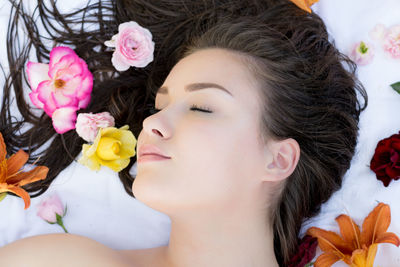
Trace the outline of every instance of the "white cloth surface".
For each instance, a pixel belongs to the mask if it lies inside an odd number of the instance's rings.
[[[400,236],[400,181],[392,181],[389,187],[384,187],[382,182],[376,179],[375,174],[368,168],[378,141],[400,131],[400,96],[389,85],[400,80],[400,60],[393,59],[386,55],[378,44],[370,39],[368,32],[379,22],[388,27],[400,23],[400,0],[373,1],[369,0],[321,0],[312,7],[315,12],[320,15],[326,24],[331,37],[340,51],[347,54],[353,43],[363,40],[375,44],[376,56],[370,65],[358,67],[358,76],[368,92],[369,104],[361,116],[358,146],[350,170],[346,173],[342,188],[326,203],[322,207],[320,214],[303,225],[301,235],[311,226],[339,232],[335,219],[341,213],[349,214],[360,227],[364,219],[379,201],[389,204],[391,208],[392,221],[388,231],[393,232]],[[37,216],[35,207],[40,200],[56,191],[68,206],[68,213],[64,220],[65,225],[71,233],[79,234],[92,238],[113,248],[124,249],[145,248],[166,245],[169,237],[170,221],[166,215],[151,209],[142,203],[128,196],[125,192],[116,174],[107,168],[103,168],[98,172],[94,172],[76,163],[72,163],[56,179],[46,193],[32,200],[31,206],[26,212],[23,208],[23,202],[20,198],[8,196],[0,204],[0,246],[21,238],[39,234],[61,232],[61,228],[46,223]],[[400,249],[390,244],[379,244],[375,266],[400,266]],[[8,4],[0,4],[0,57],[2,64],[6,61],[5,48],[5,30],[9,14]],[[61,1],[67,5],[77,4],[77,0]],[[338,262],[332,266],[346,266],[343,262]],[[318,250],[318,255],[322,252]]]

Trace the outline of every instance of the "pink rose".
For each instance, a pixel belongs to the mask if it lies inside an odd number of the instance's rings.
[[[397,59],[400,58],[400,25],[395,25],[388,29],[383,39],[383,44],[382,44],[385,51],[390,54],[393,58]]]
[[[373,47],[369,44],[362,41],[353,45],[349,56],[353,61],[359,65],[365,65],[369,64],[372,60],[374,56],[374,51]]]
[[[95,114],[89,113],[82,113],[78,114],[76,125],[76,130],[79,136],[88,142],[93,142],[95,139],[100,128],[112,127],[115,125],[114,118],[107,112],[104,112]]]
[[[71,110],[77,110],[82,108],[86,108],[90,101],[93,84],[93,77],[84,60],[78,57],[71,48],[61,46],[53,48],[50,54],[50,60],[49,64],[29,62],[27,64],[27,73],[30,86],[33,91],[28,95],[35,106],[44,110],[53,120],[53,126],[59,134],[75,128],[75,122],[76,114]],[[57,116],[52,115],[58,110]],[[59,121],[60,117],[63,121]]]
[[[68,232],[65,228],[62,221],[62,217],[64,217],[66,212],[66,208],[65,211],[61,201],[57,194],[55,194],[43,200],[42,200],[37,207],[37,215],[42,219],[46,221],[51,224],[55,224],[56,223],[60,225],[64,230],[67,234]]]
[[[119,25],[118,34],[114,35],[111,40],[105,42],[104,44],[109,47],[116,47],[112,57],[112,63],[118,71],[126,71],[130,66],[139,67],[144,67],[153,61],[154,43],[152,40],[152,35],[150,31],[142,27],[137,23],[132,21],[126,22]]]

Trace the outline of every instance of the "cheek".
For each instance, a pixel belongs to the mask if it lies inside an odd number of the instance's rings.
[[[138,200],[157,210],[170,214],[177,210],[185,210],[218,208],[234,207],[236,202],[241,199],[239,195],[247,195],[250,179],[256,162],[253,158],[256,154],[257,145],[255,141],[256,133],[251,126],[236,123],[234,128],[227,123],[224,125],[220,124],[213,127],[202,127],[194,125],[177,130],[173,140],[170,144],[174,154],[174,158],[168,161],[156,163],[150,163],[146,166],[138,166],[138,175],[133,186],[134,193]]]

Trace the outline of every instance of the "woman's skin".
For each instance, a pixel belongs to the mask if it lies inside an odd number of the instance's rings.
[[[115,251],[87,238],[64,234],[40,236],[19,240],[0,249],[1,262],[29,253],[30,263],[39,254],[45,254],[48,249],[53,251],[65,246],[66,240],[80,239],[69,251],[57,253],[61,260],[95,262],[115,261],[115,266],[124,266],[130,262],[130,266],[191,267],[217,266],[222,267],[246,266],[253,267],[278,266],[274,253],[272,228],[269,216],[269,209],[286,179],[293,171],[299,159],[300,148],[294,139],[276,140],[269,138],[265,144],[261,138],[260,126],[261,106],[257,82],[247,67],[251,63],[238,54],[227,50],[211,48],[198,51],[184,58],[173,68],[156,96],[155,107],[161,111],[145,119],[138,140],[137,149],[139,154],[142,145],[147,144],[155,145],[171,158],[166,160],[141,162],[138,158],[137,176],[132,188],[136,198],[152,208],[168,215],[171,219],[171,232],[168,246],[149,249]],[[191,109],[192,105],[211,110],[211,113]],[[69,256],[76,249],[82,256],[75,258]],[[215,85],[226,89],[214,89]],[[184,90],[189,87],[199,90]],[[195,87],[196,82],[204,85]]]

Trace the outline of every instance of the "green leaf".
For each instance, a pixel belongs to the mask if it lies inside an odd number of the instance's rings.
[[[5,193],[0,193],[0,201],[1,201],[6,197],[7,193],[8,192],[3,192]]]
[[[400,94],[400,82],[396,82],[398,83],[394,83],[390,85],[396,92]]]
[[[310,262],[308,263],[303,267],[310,267],[314,265],[314,262]]]

